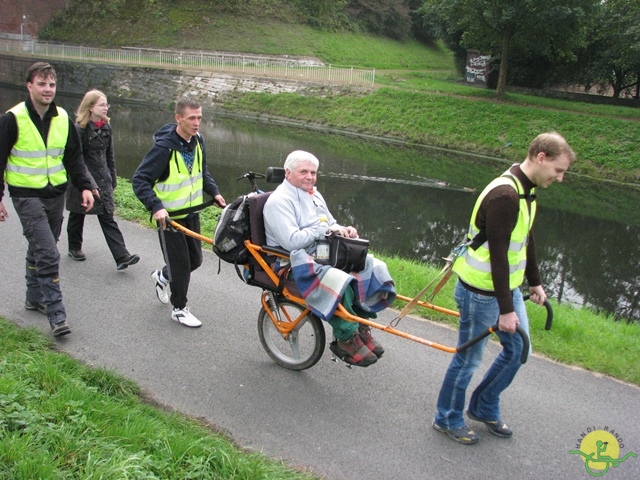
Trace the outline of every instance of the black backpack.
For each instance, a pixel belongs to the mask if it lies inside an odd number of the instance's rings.
[[[218,257],[223,261],[237,265],[247,263],[250,255],[244,244],[245,240],[249,239],[249,226],[248,195],[244,195],[237,198],[223,209],[214,232],[213,245],[213,250]]]

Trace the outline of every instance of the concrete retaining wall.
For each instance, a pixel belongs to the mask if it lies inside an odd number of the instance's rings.
[[[340,87],[265,78],[233,75],[219,73],[122,66],[42,59],[0,54],[0,83],[15,86],[25,86],[25,72],[35,62],[41,60],[50,62],[56,70],[58,77],[58,90],[70,94],[82,95],[91,88],[97,88],[104,91],[110,98],[117,98],[121,101],[146,102],[169,106],[179,97],[185,94],[193,95],[201,101],[204,107],[212,107],[215,101],[224,101],[224,96],[234,92],[262,92],[277,93],[288,92],[321,94],[323,90],[334,90],[345,87]]]

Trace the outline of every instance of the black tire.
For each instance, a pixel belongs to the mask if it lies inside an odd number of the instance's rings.
[[[271,358],[279,365],[287,369],[300,371],[311,367],[317,363],[323,355],[326,341],[324,326],[319,318],[309,312],[291,333],[287,339],[280,333],[263,307],[258,315],[258,332],[262,346]],[[278,311],[281,319],[290,318],[295,319],[302,313],[304,307],[294,302],[283,299],[277,299]]]

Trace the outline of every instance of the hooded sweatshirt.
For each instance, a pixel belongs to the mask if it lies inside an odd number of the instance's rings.
[[[172,155],[172,151],[187,152],[194,153],[198,140],[202,146],[203,160],[202,171],[204,192],[213,197],[220,193],[217,185],[208,171],[204,139],[199,133],[188,142],[178,135],[175,124],[166,124],[153,135],[154,144],[138,167],[132,179],[132,185],[134,192],[138,198],[152,214],[164,208],[162,203],[153,189],[156,182],[165,180],[169,175],[170,167],[169,163]]]

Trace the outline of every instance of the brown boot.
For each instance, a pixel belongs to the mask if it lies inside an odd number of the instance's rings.
[[[371,332],[371,328],[366,325],[360,324],[358,331],[363,342],[378,359],[384,354],[384,349],[380,343],[375,340]]]
[[[359,334],[356,331],[349,340],[345,341],[338,340],[331,343],[330,348],[333,353],[344,361],[352,365],[366,367],[376,362],[377,358],[363,342]]]

